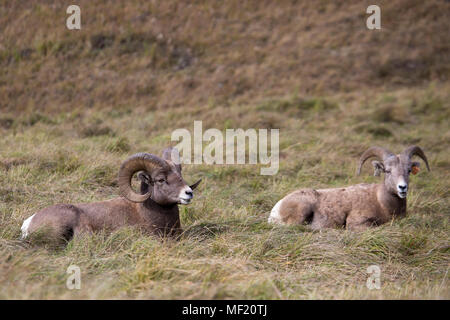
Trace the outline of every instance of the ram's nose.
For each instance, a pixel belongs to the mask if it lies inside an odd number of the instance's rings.
[[[188,204],[191,200],[193,197],[193,191],[189,186],[185,186],[181,191],[179,195],[180,201],[183,204]]]

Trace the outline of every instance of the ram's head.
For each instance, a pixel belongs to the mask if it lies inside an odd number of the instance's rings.
[[[193,197],[193,191],[199,184],[201,180],[192,185],[188,185],[183,179],[179,154],[177,149],[173,148],[168,148],[164,150],[162,157],[147,153],[138,153],[128,158],[122,165],[119,171],[119,190],[121,195],[132,202],[144,202],[150,198],[157,203],[161,205],[184,204],[189,204]],[[132,177],[138,172],[138,178],[141,182],[141,194],[136,193],[131,186]]]

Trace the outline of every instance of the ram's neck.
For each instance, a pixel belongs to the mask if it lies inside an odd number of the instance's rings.
[[[401,198],[394,194],[388,191],[388,190],[384,184],[378,184],[377,197],[379,203],[381,207],[388,215],[393,216],[404,216],[406,213],[406,198]]]
[[[156,202],[151,197],[143,203],[144,207],[149,210],[154,211],[160,214],[171,214],[175,209],[177,213],[178,211],[178,204],[174,203],[175,204],[161,205]]]
[[[180,222],[178,205],[175,204],[164,206],[158,204],[150,198],[140,205],[140,214],[142,218],[146,223],[146,224],[151,231],[167,235],[172,234],[177,231],[180,227]]]

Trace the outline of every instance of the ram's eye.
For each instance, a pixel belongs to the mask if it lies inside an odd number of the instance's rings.
[[[157,181],[158,183],[162,183],[166,180],[162,179],[158,179]]]
[[[391,172],[391,170],[385,170],[385,173],[390,174]]]

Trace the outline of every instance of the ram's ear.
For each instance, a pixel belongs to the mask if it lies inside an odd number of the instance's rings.
[[[420,163],[418,162],[412,162],[411,168],[411,172],[414,176],[416,174],[420,171]]]
[[[137,174],[137,178],[140,182],[141,180],[140,191],[140,192],[143,196],[143,194],[147,194],[150,188],[150,185],[154,186],[151,178],[150,175],[145,172],[142,171]]]
[[[139,172],[137,175],[138,180],[140,180],[142,182],[148,184],[146,185],[151,185],[152,183],[152,181],[150,177],[147,173],[143,172]]]
[[[385,168],[383,163],[379,161],[372,161],[372,164],[374,168],[374,176],[380,176],[381,173],[385,171]]]

